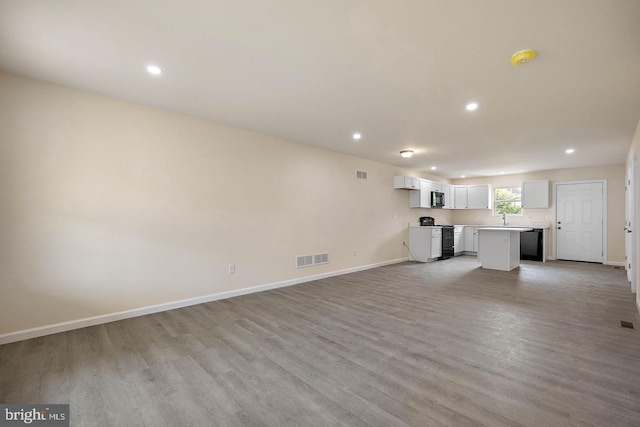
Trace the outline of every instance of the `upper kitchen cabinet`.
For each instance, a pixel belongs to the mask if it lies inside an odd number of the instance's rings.
[[[420,179],[415,177],[407,176],[394,176],[394,189],[407,189],[411,190],[413,189],[417,190],[420,189]]]
[[[410,189],[409,196],[409,206],[412,208],[431,208],[431,193],[435,191],[444,193],[444,209],[487,209],[491,208],[491,186],[488,184],[476,185],[454,185],[436,182],[418,178],[419,184],[416,189],[406,187],[408,181],[404,178],[412,178],[410,177],[396,176],[394,179],[394,187]]]
[[[549,208],[549,180],[538,180],[536,181],[527,181],[522,183],[522,207],[528,209],[538,209]]]
[[[455,186],[448,184],[441,184],[442,186],[442,190],[441,190],[444,194],[444,209],[454,209],[455,191]]]
[[[454,185],[454,209],[467,209],[468,199],[468,193],[467,186],[461,185]]]
[[[420,179],[419,189],[415,190],[411,190],[409,193],[409,208],[430,208],[432,186],[430,181]]]
[[[431,181],[430,184],[430,191],[442,192],[443,190],[443,185],[445,185],[445,184],[438,182]]]
[[[468,192],[468,209],[491,209],[491,184],[483,184],[481,185],[471,185],[467,186]]]
[[[454,192],[455,196],[454,207],[456,209],[491,209],[491,185],[487,184],[482,184],[480,185],[456,185]]]

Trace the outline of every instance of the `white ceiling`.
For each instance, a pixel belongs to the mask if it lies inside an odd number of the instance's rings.
[[[439,167],[435,174],[447,177],[495,175],[558,168],[623,163],[640,115],[640,1],[636,0],[297,0],[107,0],[0,0],[0,69],[85,90],[105,94],[387,163],[429,172],[432,165]],[[517,68],[509,62],[512,52],[527,48],[535,49],[538,56],[534,61]],[[151,77],[144,68],[153,62],[165,70],[161,77]],[[398,156],[401,149],[414,149],[417,155],[408,160]],[[474,100],[481,106],[473,113],[466,112],[465,103]],[[355,131],[364,135],[359,142],[350,137]],[[563,154],[569,146],[577,151],[572,155]]]

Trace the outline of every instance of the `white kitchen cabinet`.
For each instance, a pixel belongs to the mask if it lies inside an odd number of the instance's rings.
[[[431,242],[431,258],[437,258],[442,256],[442,228],[432,229]]]
[[[454,255],[457,255],[461,253],[465,250],[464,247],[464,229],[467,227],[461,226],[455,226],[454,231]]]
[[[491,209],[491,185],[487,184],[482,184],[480,185],[471,185],[467,186],[467,209]]]
[[[420,179],[419,186],[419,190],[411,190],[409,194],[409,204],[410,208],[430,208],[431,194],[431,182],[426,180]]]
[[[431,208],[431,192],[435,191],[444,193],[445,203],[443,209],[487,209],[491,207],[491,186],[487,184],[477,185],[454,185],[421,179],[419,181],[419,189],[409,191],[409,206],[412,208]],[[396,184],[394,179],[394,185]]]
[[[420,182],[420,189],[410,191],[409,204],[410,208],[431,208],[431,192],[435,191],[442,192],[444,184],[427,180],[421,179]],[[445,203],[447,198],[445,194]]]
[[[463,233],[463,247],[465,252],[477,252],[478,248],[478,227],[466,226],[465,225]]]
[[[407,176],[394,176],[394,189],[420,189],[420,179],[415,177]]]
[[[528,209],[540,209],[549,208],[549,180],[538,180],[536,181],[525,181],[522,185],[522,207]]]
[[[478,254],[478,259],[481,264],[483,269],[489,269],[506,271],[510,271],[519,266],[520,262],[520,236],[521,232],[516,228],[511,228],[498,227],[494,228],[481,228],[479,231],[479,239],[482,249]]]
[[[474,247],[473,243],[474,239],[474,232],[473,227],[469,226],[465,226],[463,232],[463,240],[464,240],[463,244],[463,248],[464,252],[474,252]]]
[[[454,207],[454,201],[455,197],[454,190],[454,186],[449,184],[442,184],[442,190],[440,190],[444,193],[445,201],[443,209],[453,209]]]
[[[415,261],[424,262],[432,261],[442,255],[442,227],[434,226],[413,226],[409,228],[409,244],[410,254]]]
[[[454,195],[455,193],[454,208],[457,209],[487,209],[491,208],[491,184],[481,184],[479,185],[456,185]]]
[[[454,185],[454,209],[467,209],[467,186],[459,185]]]
[[[445,184],[438,182],[430,181],[431,187],[431,191],[443,192],[443,185]]]

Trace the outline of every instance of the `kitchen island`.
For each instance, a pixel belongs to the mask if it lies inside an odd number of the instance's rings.
[[[478,228],[478,260],[480,261],[482,268],[506,271],[510,271],[518,267],[520,263],[520,233],[533,230],[529,227],[482,227]]]

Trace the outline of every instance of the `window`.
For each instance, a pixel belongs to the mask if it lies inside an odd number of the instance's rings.
[[[521,196],[521,187],[502,187],[500,188],[495,188],[494,198],[495,214],[500,215],[504,214],[511,215],[522,215]]]

